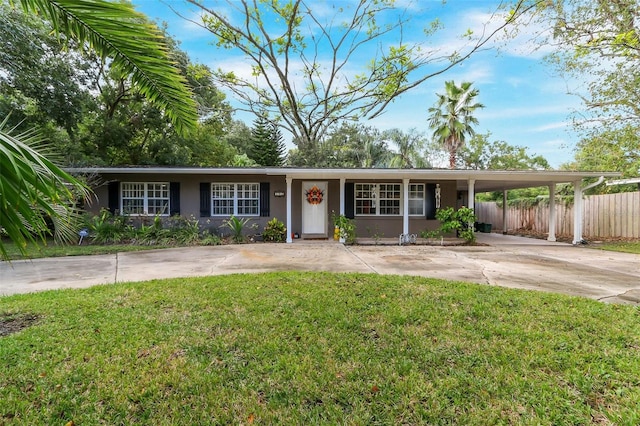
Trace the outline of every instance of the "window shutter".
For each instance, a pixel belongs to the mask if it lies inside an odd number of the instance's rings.
[[[259,201],[260,217],[266,217],[270,216],[270,182],[261,182],[260,185]]]
[[[170,212],[170,216],[180,215],[180,182],[170,182],[169,189],[170,194],[169,196]]]
[[[207,182],[202,182],[204,183],[200,183],[200,217],[211,217],[211,184]]]
[[[354,205],[355,199],[355,184],[352,182],[346,182],[345,185],[345,215],[347,218],[352,219],[355,217],[355,209]]]
[[[108,183],[108,208],[111,213],[114,214],[120,209],[120,182],[116,181],[112,181]]]
[[[435,194],[436,184],[425,184],[425,214],[427,220],[436,220],[436,205]]]

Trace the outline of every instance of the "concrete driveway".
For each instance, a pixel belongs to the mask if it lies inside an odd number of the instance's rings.
[[[256,244],[182,248],[90,256],[39,259],[28,261],[0,262],[0,295],[8,295],[53,289],[86,287],[99,284],[167,278],[290,270],[403,274],[473,282],[508,287],[561,293],[586,297],[612,303],[640,304],[640,255],[608,252],[563,244],[497,234],[478,234],[479,242],[486,245],[470,246],[375,246],[371,245],[345,246],[332,242],[307,242],[297,241],[293,244]]]

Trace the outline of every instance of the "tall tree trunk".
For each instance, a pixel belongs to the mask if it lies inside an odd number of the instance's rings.
[[[456,150],[452,149],[449,152],[449,168],[451,169],[455,169],[456,167],[456,157],[457,153]]]

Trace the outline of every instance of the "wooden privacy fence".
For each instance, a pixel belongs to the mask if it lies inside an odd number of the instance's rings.
[[[587,196],[584,200],[583,221],[583,238],[640,238],[640,192],[623,193]],[[538,233],[547,233],[549,221],[549,203],[541,203],[535,206],[508,206],[507,215],[507,230],[514,230],[524,229]],[[475,210],[479,222],[490,223],[494,231],[501,231],[503,227],[503,217],[502,208],[494,202],[480,202],[475,204]],[[556,235],[573,235],[573,214],[574,205],[556,200]]]

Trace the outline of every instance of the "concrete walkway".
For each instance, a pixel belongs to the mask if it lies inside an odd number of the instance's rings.
[[[37,259],[29,261],[0,262],[0,296],[61,288],[80,288],[100,284],[156,279],[252,272],[282,271],[286,270],[352,272],[414,275],[576,295],[613,303],[640,304],[640,255],[609,252],[533,239],[495,234],[478,234],[479,246],[382,246],[368,245],[346,246],[330,241],[296,242],[292,244],[255,244],[181,248],[89,256]]]

